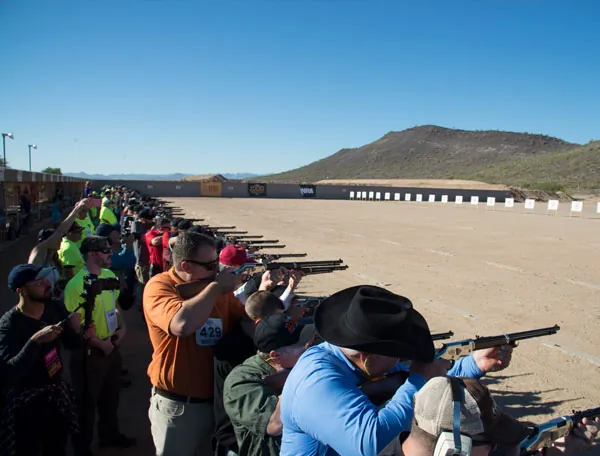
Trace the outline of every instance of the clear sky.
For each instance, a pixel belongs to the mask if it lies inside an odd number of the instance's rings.
[[[5,0],[0,2],[0,130],[14,132],[15,140],[6,142],[9,166],[27,169],[27,144],[39,144],[33,158],[34,171],[47,166],[61,167],[64,172],[113,173],[142,173],[277,172],[303,165],[344,148],[364,145],[389,132],[427,123],[466,129],[496,129],[542,133],[581,143],[600,138],[600,0],[266,0],[150,0]]]

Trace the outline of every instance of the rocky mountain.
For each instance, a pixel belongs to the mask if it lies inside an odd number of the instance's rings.
[[[398,132],[391,132],[371,143],[358,148],[344,149],[330,156],[300,168],[273,175],[263,176],[265,180],[277,182],[304,181],[316,181],[324,179],[380,179],[403,178],[453,179],[477,179],[483,176],[494,176],[495,183],[512,184],[517,182],[505,182],[502,172],[503,167],[516,168],[521,160],[532,160],[575,149],[578,145],[545,135],[499,131],[474,131],[450,129],[432,125],[425,125]],[[527,176],[512,175],[517,181],[523,178],[527,180]],[[560,170],[555,170],[553,176],[560,176]]]

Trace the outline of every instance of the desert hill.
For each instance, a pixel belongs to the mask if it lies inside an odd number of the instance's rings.
[[[592,157],[600,166],[600,154],[595,154],[597,142],[582,146],[544,135],[498,131],[474,131],[450,129],[431,125],[409,128],[400,132],[390,132],[374,142],[358,148],[344,149],[328,157],[297,169],[264,177],[264,180],[275,182],[306,181],[313,182],[328,179],[456,179],[476,180],[503,185],[561,185],[573,182],[583,182],[588,178],[582,174],[581,166],[571,165],[573,160],[579,164]]]

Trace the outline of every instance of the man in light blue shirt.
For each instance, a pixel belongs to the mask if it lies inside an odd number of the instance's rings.
[[[500,370],[508,365],[511,348],[482,350],[477,355],[464,358],[449,371],[450,363],[444,360],[435,360],[435,350],[426,321],[412,306],[411,301],[379,287],[367,286],[356,286],[337,292],[322,303],[315,314],[315,327],[325,342],[306,351],[299,360],[286,380],[281,399],[281,418],[283,425],[281,456],[310,455],[375,456],[399,436],[401,432],[410,430],[413,416],[413,396],[431,378],[448,374],[456,376],[479,378],[488,370]],[[387,404],[379,409],[370,401],[360,388],[361,384],[395,369],[399,360],[412,360],[408,378]]]

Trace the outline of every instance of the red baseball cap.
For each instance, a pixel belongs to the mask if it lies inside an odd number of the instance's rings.
[[[219,256],[219,262],[226,266],[240,266],[247,263],[256,263],[256,261],[250,257],[249,258],[246,250],[242,247],[235,246],[229,245],[222,249]]]

